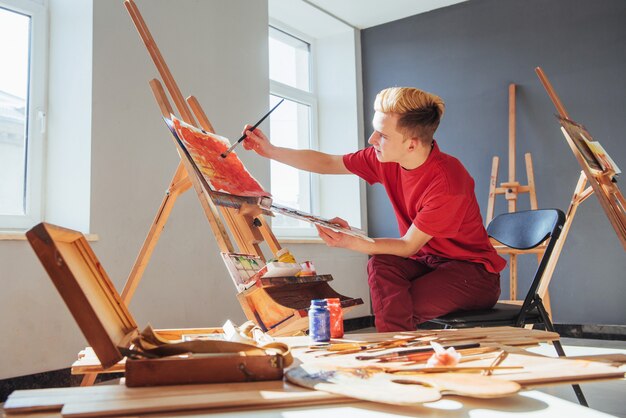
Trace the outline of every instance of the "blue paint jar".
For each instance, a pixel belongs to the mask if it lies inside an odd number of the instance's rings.
[[[327,301],[324,299],[313,299],[311,303],[308,314],[309,314],[309,335],[312,341],[317,342],[326,342],[330,341],[330,312],[327,306]]]

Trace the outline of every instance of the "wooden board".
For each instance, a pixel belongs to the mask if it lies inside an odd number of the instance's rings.
[[[495,398],[513,395],[521,389],[520,385],[510,381],[504,382],[489,376],[482,376],[477,374],[457,373],[441,373],[405,375],[396,375],[382,372],[369,374],[367,370],[357,369],[348,370],[335,367],[326,368],[303,364],[287,371],[285,375],[289,382],[309,388],[368,401],[386,403],[396,405],[416,405],[437,400],[446,394],[480,398]]]
[[[239,383],[206,385],[168,386],[153,388],[128,388],[123,385],[110,385],[98,386],[14,391],[4,405],[5,412],[9,414],[20,414],[36,412],[62,412],[63,416],[81,417],[142,414],[152,412],[168,413],[201,409],[212,410],[216,409],[225,410],[231,409],[283,407],[292,405],[302,406],[322,403],[326,404],[347,401],[345,397],[304,389],[278,381],[270,382]]]
[[[128,345],[131,337],[137,330],[137,326],[126,306],[122,301],[113,284],[82,234],[78,232],[44,223],[40,223],[27,232],[26,235],[30,243],[89,343],[94,349],[104,368],[111,367],[124,358],[116,347]]]

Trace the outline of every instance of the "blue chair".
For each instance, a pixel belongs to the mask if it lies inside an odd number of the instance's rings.
[[[541,209],[502,214],[493,219],[487,228],[488,235],[506,246],[516,249],[525,250],[535,248],[548,239],[549,241],[527,294],[522,305],[503,302],[497,303],[492,309],[473,311],[457,311],[429,321],[447,328],[460,328],[502,326],[510,326],[523,327],[527,324],[543,324],[548,331],[556,332],[539,294],[538,290],[546,268],[561,232],[565,221],[565,214],[559,209]],[[579,385],[573,385],[577,398],[581,405],[588,406],[585,398]],[[560,341],[553,341],[554,347],[559,356],[566,356]]]

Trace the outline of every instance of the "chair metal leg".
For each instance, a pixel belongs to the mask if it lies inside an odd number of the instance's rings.
[[[555,332],[555,329],[542,303],[540,301],[537,305],[538,310],[542,319],[547,330],[551,332]],[[588,404],[580,386],[581,385],[575,384],[572,387],[579,402],[583,406],[588,407]],[[567,357],[559,340],[553,342],[554,347],[559,357]]]

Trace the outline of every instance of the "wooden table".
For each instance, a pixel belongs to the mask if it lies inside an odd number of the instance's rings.
[[[153,397],[141,398],[156,388],[127,388],[123,385],[113,385],[20,391],[19,395],[31,400],[47,398],[51,403],[80,398],[81,403],[76,403],[62,415],[59,406],[52,405],[46,410],[15,414],[5,411],[8,417],[36,418],[70,416],[103,416],[98,407],[111,407],[111,400],[107,396],[117,395],[125,398],[129,407],[124,415],[134,415],[138,409],[145,411],[146,416],[203,416],[236,418],[253,416],[259,418],[317,418],[321,417],[362,418],[382,418],[416,416],[429,417],[457,417],[488,418],[513,416],[517,418],[564,417],[606,417],[607,415],[538,391],[525,391],[513,396],[497,399],[474,399],[462,397],[448,396],[441,400],[414,407],[405,407],[358,401],[292,387],[281,382],[259,382],[240,384],[178,386],[158,388],[162,395],[158,400]],[[237,406],[237,396],[254,392],[267,395],[258,405],[245,407]],[[286,399],[277,402],[271,399],[271,395],[282,396],[286,393],[297,394],[308,393],[308,400],[303,395],[296,401]],[[203,402],[209,402],[211,397],[219,396],[224,406],[202,411]],[[177,401],[185,403],[188,410],[173,412],[165,405]],[[130,398],[136,399],[131,403]]]
[[[5,404],[5,413],[10,417],[34,417],[138,415],[242,417],[246,416],[294,418],[318,417],[392,417],[396,416],[479,417],[506,416],[513,413],[517,417],[585,416],[598,417],[605,415],[543,393],[534,391],[523,391],[515,395],[496,399],[479,399],[446,395],[442,400],[409,407],[366,402],[324,392],[307,390],[281,381],[136,388],[128,388],[122,384],[14,391]],[[457,330],[453,332],[442,331],[441,336],[458,338],[477,338],[483,341],[495,338],[520,345],[532,345],[528,339],[545,340],[554,340],[556,334],[515,328],[500,327],[483,330]],[[309,341],[308,337],[290,337],[280,339],[291,344],[296,359],[304,362],[313,361],[307,358]],[[374,341],[389,338],[391,334],[357,334],[348,336],[352,340]],[[535,386],[544,379],[539,372],[539,380],[530,380],[522,375],[521,379],[531,383],[526,388]],[[535,356],[534,362],[555,361],[541,356]],[[598,373],[597,378],[609,378],[607,374]],[[345,357],[336,360],[341,363],[350,361]],[[619,373],[613,372],[612,378],[619,377]],[[555,370],[547,370],[553,375]],[[607,371],[599,367],[600,372]]]

